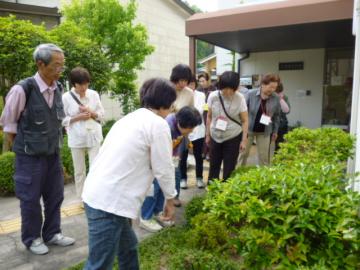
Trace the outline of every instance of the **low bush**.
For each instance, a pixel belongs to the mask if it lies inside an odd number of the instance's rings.
[[[192,224],[191,223],[192,218],[199,214],[203,212],[204,204],[203,204],[205,197],[204,195],[200,196],[197,196],[193,197],[191,201],[186,205],[185,210],[185,216],[186,224],[188,225]]]
[[[113,119],[111,120],[106,121],[102,128],[103,134],[104,139],[108,133],[113,125],[113,124],[117,121]]]
[[[15,154],[12,152],[7,152],[1,155],[0,156],[0,195],[2,196],[9,195],[13,195],[14,193],[14,182],[13,177],[15,169],[14,168],[15,158]]]
[[[141,269],[152,270],[164,269],[171,270],[187,269],[202,270],[210,270],[217,269],[232,270],[238,269],[237,262],[228,258],[226,254],[222,254],[215,252],[210,252],[200,249],[192,247],[188,244],[188,230],[184,227],[174,227],[176,228],[165,229],[157,234],[142,241],[140,245],[140,259]]]
[[[300,266],[312,267],[320,262],[330,269],[355,269],[360,267],[360,220],[358,216],[360,201],[360,195],[351,191],[346,191],[338,187],[343,187],[342,176],[343,172],[341,166],[331,165],[324,163],[313,164],[295,164],[290,169],[284,166],[266,167],[253,170],[246,174],[235,176],[226,183],[212,186],[212,190],[204,202],[206,213],[200,218],[193,218],[194,228],[189,232],[198,248],[218,251],[222,248],[230,251],[235,249],[237,254],[244,259],[245,269],[270,269],[275,266],[279,269],[289,269]],[[204,227],[204,223],[207,228],[217,228],[207,231]]]
[[[74,173],[73,162],[70,148],[68,146],[68,138],[66,134],[63,139],[63,145],[61,149],[61,157],[64,170],[64,179],[65,183],[68,183],[72,181],[73,179]]]
[[[273,164],[289,164],[290,167],[292,162],[300,160],[305,163],[311,163],[319,161],[325,161],[333,163],[343,162],[344,167],[348,158],[353,156],[354,152],[354,144],[355,138],[340,129],[334,128],[326,128],[312,129],[302,128],[297,128],[285,135],[285,143],[281,143],[281,146],[274,158]]]
[[[230,255],[236,254],[243,259],[242,269],[360,269],[360,221],[359,216],[360,194],[344,188],[349,182],[344,173],[345,161],[352,155],[354,139],[343,131],[336,129],[323,129],[311,130],[299,128],[287,134],[286,139],[275,159],[275,165],[271,167],[253,168],[245,173],[241,167],[226,183],[216,182],[212,184],[205,200],[203,213],[192,218],[193,227],[190,231],[192,244],[198,248],[216,252],[223,251]],[[206,230],[205,227],[215,229]]]

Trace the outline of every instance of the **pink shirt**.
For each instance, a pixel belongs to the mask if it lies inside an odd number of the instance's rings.
[[[6,97],[5,102],[5,106],[0,119],[0,125],[3,126],[3,130],[4,132],[16,134],[17,132],[17,125],[22,112],[25,108],[26,100],[26,96],[23,88],[19,85],[14,85],[10,90]],[[54,92],[56,88],[56,83],[54,82],[50,87],[46,84],[38,73],[34,74],[34,78],[41,92],[50,108],[52,107],[53,103],[54,96]]]

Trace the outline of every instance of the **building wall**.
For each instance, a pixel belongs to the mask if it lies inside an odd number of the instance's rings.
[[[189,39],[185,34],[185,20],[191,16],[171,0],[158,0],[154,1],[144,0],[137,0],[138,6],[137,21],[145,25],[148,31],[149,39],[149,43],[153,45],[155,49],[153,53],[147,57],[143,67],[145,68],[139,72],[138,84],[140,85],[147,79],[154,77],[159,77],[170,78],[171,69],[177,64],[182,63],[189,64]]]
[[[136,21],[144,25],[147,29],[149,37],[149,43],[153,45],[155,49],[153,53],[147,57],[143,65],[143,69],[138,72],[137,86],[140,87],[145,80],[154,77],[163,77],[169,79],[171,70],[176,64],[182,63],[189,64],[189,40],[185,33],[185,21],[190,15],[175,3],[171,0],[138,0],[137,18]],[[121,114],[121,109],[118,102],[111,100],[107,97],[103,95],[102,100],[104,104],[106,112],[106,118],[119,118]],[[127,0],[121,0],[120,3],[127,3]]]
[[[284,85],[285,92],[288,96],[291,104],[291,112],[288,116],[289,124],[293,125],[299,120],[303,126],[311,128],[316,128],[321,126],[322,105],[323,85],[325,49],[310,49],[308,50],[299,50],[259,53],[251,53],[249,58],[241,62],[240,72],[241,76],[245,76],[259,74],[265,74],[271,72],[278,73]],[[278,62],[292,62],[294,61],[304,61],[304,70],[286,71],[278,71]],[[306,97],[304,90],[310,90],[311,94]]]

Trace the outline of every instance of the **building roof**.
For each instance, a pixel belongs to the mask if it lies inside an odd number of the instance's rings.
[[[212,53],[214,54],[211,54],[197,61],[198,63],[203,64],[217,57],[216,53]]]
[[[190,7],[182,1],[180,0],[172,0],[184,10],[191,15],[195,14],[194,10],[190,9],[192,8]]]
[[[342,47],[353,46],[354,40],[352,33],[353,0],[287,0],[258,4],[246,5],[236,8],[207,13],[197,13],[190,17],[186,22],[186,35],[200,39],[215,45],[239,52],[254,51],[270,51],[290,49],[299,49],[329,47]]]
[[[0,2],[0,12],[3,13],[23,14],[34,15],[38,15],[43,16],[60,18],[61,16],[59,12],[57,7],[52,8],[32,5],[28,5],[24,4],[1,1]]]

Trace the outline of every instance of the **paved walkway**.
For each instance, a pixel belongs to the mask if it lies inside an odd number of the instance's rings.
[[[62,209],[62,229],[64,234],[75,238],[76,242],[74,245],[66,248],[50,246],[50,252],[46,255],[41,256],[30,253],[21,242],[19,201],[15,197],[0,198],[0,270],[56,270],[65,269],[78,263],[86,259],[88,250],[87,239],[87,224],[83,209],[80,206],[80,202],[76,196],[75,192],[75,188],[73,184],[69,184],[65,186],[65,197]],[[205,191],[202,189],[198,189],[195,184],[194,168],[190,167],[189,172],[188,190],[181,190],[181,200],[186,204],[193,197]],[[144,230],[138,227],[138,221],[134,221],[134,229],[140,241],[151,234]],[[177,224],[183,222],[184,207],[177,208],[175,220]],[[255,164],[255,160],[252,154],[249,160],[249,164]],[[207,179],[207,169],[208,165],[206,162],[204,173],[204,179]]]

